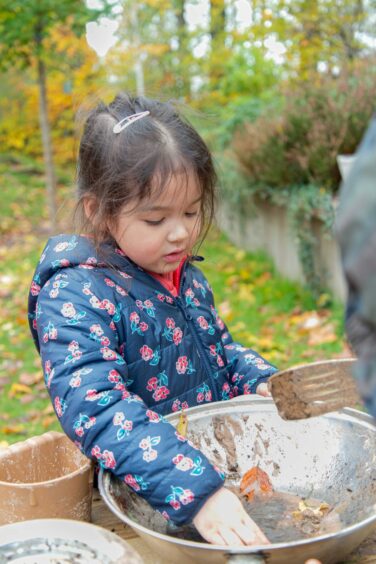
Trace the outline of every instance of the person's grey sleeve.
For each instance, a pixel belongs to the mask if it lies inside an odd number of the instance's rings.
[[[375,114],[357,151],[355,161],[348,177],[342,185],[336,223],[336,232],[341,251],[343,269],[348,288],[346,311],[346,330],[349,341],[359,359],[355,369],[355,374],[358,380],[359,389],[367,409],[376,417],[376,116]]]

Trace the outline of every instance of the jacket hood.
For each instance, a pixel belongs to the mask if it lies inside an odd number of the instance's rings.
[[[101,256],[99,257],[91,239],[85,236],[67,235],[62,234],[49,239],[43,251],[33,277],[30,289],[28,305],[28,315],[30,328],[38,351],[39,347],[35,321],[38,316],[38,295],[47,282],[58,273],[63,274],[64,270],[68,268],[77,267],[90,269],[97,266],[101,266],[105,267],[110,265],[126,272],[131,275],[134,270],[139,268],[126,258],[123,252],[118,248],[110,244],[105,244],[101,246]],[[63,280],[60,284],[64,284]]]

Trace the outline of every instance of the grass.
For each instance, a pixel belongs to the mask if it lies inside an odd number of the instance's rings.
[[[2,242],[0,246],[0,304],[2,320],[0,331],[0,446],[20,440],[59,427],[45,390],[40,362],[29,332],[27,318],[27,299],[31,278],[46,240],[48,224],[44,198],[44,180],[40,166],[32,161],[4,156],[0,161],[1,180],[0,231]],[[214,290],[217,307],[236,340],[255,349],[280,368],[320,359],[337,357],[344,354],[342,319],[343,307],[325,296],[326,308],[319,308],[311,294],[300,285],[277,275],[270,260],[263,254],[250,254],[236,248],[216,230],[212,230],[200,252],[207,258],[201,265]],[[74,200],[71,184],[74,172],[66,171],[59,174],[59,205]]]
[[[243,344],[254,348],[281,369],[297,364],[328,358],[334,358],[346,353],[343,338],[343,307],[341,303],[332,301],[328,307],[320,308],[310,292],[299,284],[286,279],[277,274],[272,263],[264,253],[248,253],[236,248],[222,235],[212,232],[203,250],[206,257],[203,268],[213,288],[218,308],[229,328],[234,338]],[[330,296],[326,295],[319,300],[329,302]]]

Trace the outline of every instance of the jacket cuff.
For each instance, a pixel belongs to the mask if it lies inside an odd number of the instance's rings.
[[[210,496],[223,486],[224,480],[224,476],[213,467],[206,469],[207,475],[201,477],[193,492],[189,487],[185,488],[181,482],[179,485],[171,484],[171,475],[168,476],[168,486],[166,489],[164,481],[159,485],[158,490],[165,490],[167,494],[162,504],[159,495],[157,500],[153,500],[153,496],[148,498],[149,503],[162,514],[165,519],[172,522],[175,526],[181,526],[191,522],[195,516],[206,502]]]
[[[271,375],[272,376],[275,372],[276,374],[277,370],[275,370],[264,376],[259,377],[250,387],[250,393],[255,395],[258,385],[262,383],[267,382]]]

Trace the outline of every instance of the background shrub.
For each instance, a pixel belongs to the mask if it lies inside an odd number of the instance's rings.
[[[315,81],[307,81],[296,86],[290,94],[285,93],[285,103],[282,109],[266,107],[259,117],[237,129],[232,138],[232,149],[245,173],[251,183],[275,188],[296,185],[315,184],[328,190],[333,193],[337,190],[340,179],[335,157],[340,153],[348,154],[354,152],[365,130],[375,108],[376,74],[375,65],[361,65],[350,74],[344,74],[336,78],[316,75]]]

